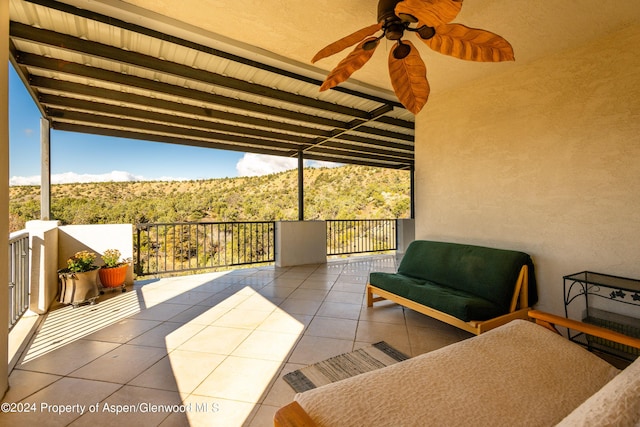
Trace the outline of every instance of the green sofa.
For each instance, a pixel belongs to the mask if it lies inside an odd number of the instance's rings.
[[[372,308],[374,301],[389,300],[476,334],[492,329],[517,318],[526,319],[528,310],[537,302],[537,294],[533,262],[528,254],[516,251],[453,243],[418,240],[410,244],[399,266],[397,273],[371,272],[367,289],[367,305]]]

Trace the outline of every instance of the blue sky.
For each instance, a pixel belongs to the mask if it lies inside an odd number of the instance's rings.
[[[53,183],[138,180],[173,180],[219,178],[268,174],[298,167],[297,160],[293,159],[152,142],[51,130],[51,171]],[[10,181],[10,185],[38,185],[40,181],[40,112],[18,76],[10,64],[9,81]]]

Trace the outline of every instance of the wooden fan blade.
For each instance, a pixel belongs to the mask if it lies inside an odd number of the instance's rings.
[[[405,0],[399,2],[395,8],[395,13],[398,17],[401,14],[410,15],[418,19],[423,24],[433,27],[449,23],[454,20],[460,11],[462,6],[462,1],[448,0]]]
[[[515,60],[513,49],[509,42],[500,36],[485,30],[469,28],[461,24],[446,24],[436,28],[436,32],[435,36],[427,40],[423,40],[430,48],[438,52],[461,59],[473,61],[486,62],[495,62]]]
[[[418,114],[427,101],[430,90],[426,75],[426,67],[417,50],[409,41],[403,41],[402,44],[411,46],[411,50],[407,56],[401,59],[397,59],[394,55],[394,52],[399,45],[394,46],[389,55],[389,71],[392,85],[399,100],[407,109],[414,114]]]
[[[373,41],[378,40],[374,37],[371,37],[364,40],[345,58],[332,70],[323,83],[320,88],[320,91],[324,91],[333,87],[347,80],[354,72],[358,70],[370,59],[378,45],[370,49],[363,49],[363,45],[369,41]]]
[[[311,61],[313,63],[321,59],[325,58],[341,51],[361,41],[366,37],[370,36],[382,28],[382,22],[357,31],[329,45],[322,49],[315,55]]]

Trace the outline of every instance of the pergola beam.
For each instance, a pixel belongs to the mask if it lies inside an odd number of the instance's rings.
[[[50,30],[42,29],[16,22],[11,22],[10,27],[11,36],[15,38],[55,48],[67,50],[101,59],[154,71],[161,70],[166,74],[222,88],[233,90],[289,103],[293,105],[299,105],[364,119],[368,119],[368,112],[280,90],[239,79],[222,75],[147,55],[122,49],[112,46],[67,35]]]

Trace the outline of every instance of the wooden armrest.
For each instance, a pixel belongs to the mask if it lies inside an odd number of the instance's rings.
[[[530,310],[527,315],[537,323],[550,329],[555,330],[554,325],[572,329],[586,334],[605,339],[632,347],[640,349],[640,339],[631,337],[605,328],[585,323],[536,310]]]
[[[274,427],[317,427],[316,423],[314,422],[299,404],[298,402],[294,401],[289,404],[279,409],[274,416]]]

